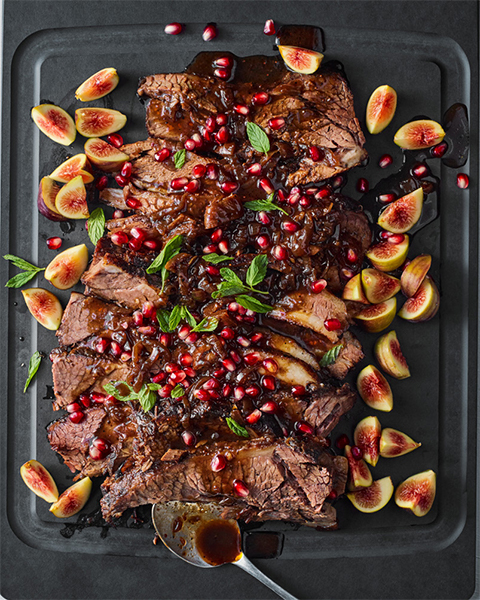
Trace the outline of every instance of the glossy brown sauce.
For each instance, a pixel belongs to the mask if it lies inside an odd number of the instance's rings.
[[[201,557],[208,563],[215,566],[234,562],[239,559],[242,553],[241,544],[241,536],[237,524],[234,522],[226,520],[211,520],[201,525],[197,531],[195,540],[197,549]]]

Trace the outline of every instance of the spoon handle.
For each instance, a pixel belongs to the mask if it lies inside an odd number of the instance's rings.
[[[287,592],[281,587],[273,581],[262,572],[252,563],[243,555],[238,561],[232,563],[239,567],[248,573],[273,591],[281,598],[285,600],[297,600],[296,598]]]

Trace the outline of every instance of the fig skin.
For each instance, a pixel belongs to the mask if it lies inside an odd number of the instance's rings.
[[[402,353],[400,345],[395,331],[392,330],[378,339],[374,349],[375,355],[382,369],[388,374],[397,379],[404,379],[410,377],[410,373],[408,365],[405,358]]]
[[[53,478],[46,468],[39,462],[33,459],[23,464],[20,469],[20,473],[23,480],[27,487],[39,497],[50,503],[57,501],[59,496],[57,486]]]
[[[49,177],[54,180],[61,183],[66,183],[80,174],[85,185],[93,181],[94,177],[89,171],[90,167],[88,160],[85,154],[81,153],[73,156],[65,161],[52,172]]]
[[[60,324],[63,312],[60,302],[56,296],[47,290],[40,288],[30,288],[22,291],[23,297],[30,312],[37,321],[46,328],[50,330],[57,330]]]
[[[119,82],[119,77],[115,68],[104,68],[91,76],[78,87],[75,93],[76,100],[77,99],[84,102],[96,100],[105,96],[115,89]]]
[[[58,289],[64,290],[73,287],[80,279],[87,267],[89,255],[85,243],[66,250],[57,255],[49,264],[46,269],[44,276],[52,285]]]
[[[48,137],[59,144],[68,146],[72,144],[76,137],[76,131],[74,122],[71,116],[61,108],[52,104],[42,104],[35,107],[31,110],[31,115],[33,120],[39,129]]]
[[[379,217],[377,223],[384,229],[393,233],[404,233],[408,231],[417,223],[421,216],[423,205],[423,187],[419,188],[389,204],[382,212]]]
[[[88,500],[92,489],[92,482],[89,477],[85,477],[68,488],[63,492],[55,503],[49,509],[57,518],[68,518],[78,513],[84,507]]]
[[[373,365],[368,365],[358,375],[356,384],[358,392],[364,402],[371,408],[385,412],[390,412],[393,408],[393,396],[391,388],[387,380],[377,368]]]
[[[346,283],[341,297],[345,300],[349,300],[358,302],[369,305],[369,302],[367,299],[363,290],[361,279],[361,275],[362,274],[358,273]]]
[[[366,255],[374,267],[379,270],[384,272],[388,271],[392,271],[398,268],[404,263],[408,253],[409,245],[409,238],[406,234],[404,241],[398,244],[394,244],[388,241],[381,242],[372,246],[367,250]]]
[[[78,132],[85,137],[99,137],[111,134],[123,128],[128,118],[121,112],[111,109],[92,107],[86,107],[75,110],[75,124]]]
[[[376,269],[367,268],[362,270],[361,274],[362,282],[366,297],[369,302],[373,304],[378,304],[390,299],[400,291],[400,280],[392,276],[386,274]]]
[[[81,174],[72,179],[61,188],[56,197],[55,202],[56,209],[60,214],[69,219],[85,219],[89,217],[89,212],[86,197],[86,189]]]
[[[402,307],[398,316],[410,322],[424,322],[433,318],[438,311],[440,304],[440,297],[438,289],[433,280],[427,275],[415,295],[407,300]]]
[[[419,517],[425,516],[430,510],[433,504],[436,493],[436,473],[432,470],[428,470],[423,472],[413,475],[400,483],[395,492],[395,503],[401,508],[409,509],[415,515]]]
[[[403,149],[412,150],[417,150],[431,147],[441,143],[445,135],[445,132],[439,123],[431,120],[416,120],[408,123],[401,127],[396,133],[394,137],[394,143]]]
[[[379,332],[390,326],[396,314],[396,298],[391,298],[384,302],[372,305],[362,310],[362,312],[355,317],[355,320],[360,323],[365,330],[374,333]]]
[[[349,471],[349,476],[348,488],[351,492],[362,488],[369,487],[373,481],[371,473],[366,463],[363,459],[357,460],[352,455],[350,446],[346,444],[344,451],[348,461]]]
[[[366,513],[371,513],[376,512],[383,508],[390,500],[393,494],[394,489],[391,477],[386,477],[374,482],[370,487],[354,492],[348,493],[347,496],[354,506],[360,511]]]
[[[313,74],[319,67],[325,55],[315,51],[299,47],[293,46],[279,45],[278,49],[287,67],[294,72],[304,74]]]
[[[85,153],[90,161],[98,168],[106,172],[113,172],[119,170],[125,162],[129,160],[129,156],[103,140],[96,138],[89,138],[84,146]]]
[[[39,189],[37,199],[37,206],[40,213],[51,221],[60,222],[68,220],[56,210],[55,203],[55,199],[61,188],[54,180],[49,177],[43,177],[39,185]]]
[[[414,296],[417,292],[420,286],[424,280],[431,266],[432,258],[430,255],[419,255],[413,259],[405,268],[402,273],[400,282],[401,284],[402,293],[408,298]]]
[[[368,416],[360,421],[357,425],[354,432],[354,443],[363,451],[363,458],[369,465],[376,466],[379,459],[380,453],[379,447],[381,432],[381,424],[376,416]]]
[[[416,442],[406,434],[392,428],[386,428],[382,430],[380,439],[379,448],[380,456],[387,458],[392,458],[404,455],[412,451],[421,446],[421,443]]]
[[[390,85],[381,85],[371,95],[367,105],[366,114],[366,125],[370,134],[377,134],[384,130],[390,123],[395,113],[397,104],[397,93]]]

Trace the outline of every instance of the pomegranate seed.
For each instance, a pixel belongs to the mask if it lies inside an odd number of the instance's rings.
[[[159,241],[151,239],[147,240],[145,240],[142,245],[144,246],[149,250],[155,251],[160,249],[161,245]]]
[[[165,366],[165,371],[170,374],[172,373],[180,370],[180,368],[177,364],[172,362],[168,362]]]
[[[192,170],[192,174],[194,178],[201,178],[205,175],[207,170],[205,165],[200,164],[195,166]]]
[[[113,356],[117,357],[121,356],[122,352],[123,352],[123,348],[118,342],[114,341],[112,341],[110,345],[110,349],[113,355]]]
[[[344,178],[340,175],[336,177],[335,177],[332,182],[332,187],[335,189],[337,189],[341,187],[344,183]]]
[[[270,413],[272,414],[278,411],[278,404],[274,401],[266,401],[260,408],[261,411],[265,413]]]
[[[190,353],[184,353],[180,355],[179,360],[180,364],[185,367],[189,366],[193,363],[193,359]]]
[[[216,165],[212,164],[208,164],[206,168],[206,177],[211,180],[215,180],[218,179],[218,169]]]
[[[185,187],[185,192],[190,193],[194,193],[200,190],[200,181],[197,179],[192,179]]]
[[[129,183],[129,179],[124,177],[121,175],[116,175],[115,178],[115,180],[120,187],[124,187]]]
[[[181,435],[182,439],[186,446],[191,447],[195,446],[196,442],[196,436],[191,432],[187,430],[184,430]]]
[[[271,220],[267,213],[264,211],[259,211],[257,214],[257,220],[263,224],[265,225],[269,225],[271,224]]]
[[[284,127],[285,123],[285,119],[280,117],[275,117],[277,118],[273,118],[268,121],[268,125],[271,129],[276,130],[278,130]]]
[[[189,377],[194,377],[198,374],[197,373],[193,368],[187,366],[184,369],[185,374]]]
[[[192,138],[195,143],[195,147],[198,148],[202,148],[203,144],[203,141],[201,135],[198,133],[194,133],[193,135],[192,133]]]
[[[256,397],[260,395],[261,391],[259,387],[257,385],[253,385],[246,388],[245,389],[245,393],[250,396],[252,397]]]
[[[132,355],[131,356],[131,352],[126,351],[124,352],[123,352],[120,358],[120,359],[122,362],[126,362],[130,360]]]
[[[124,217],[124,213],[122,210],[116,209],[113,214],[113,218],[115,219],[119,219]]]
[[[211,461],[211,470],[214,472],[218,472],[224,469],[227,463],[225,456],[224,456],[220,454],[214,456]]]
[[[137,209],[141,207],[142,206],[141,201],[135,198],[128,198],[125,202],[128,207],[132,209]]]
[[[237,343],[243,347],[249,347],[251,344],[250,340],[243,336],[239,336],[238,338],[237,336]]]
[[[311,205],[311,200],[305,196],[302,196],[300,199],[299,203],[302,207],[307,208]]]
[[[249,114],[250,113],[250,109],[248,106],[241,104],[236,104],[234,107],[234,111],[237,112],[237,113],[245,116]]]
[[[226,254],[228,254],[229,250],[230,250],[228,241],[227,240],[223,240],[219,242],[218,247],[221,253]]]
[[[338,330],[342,328],[342,324],[341,323],[338,319],[334,318],[332,319],[326,319],[324,322],[325,329],[328,331],[334,331]]]
[[[263,33],[269,36],[276,34],[275,33],[275,28],[274,21],[270,19],[265,22]]]
[[[99,338],[95,344],[95,348],[96,352],[101,354],[105,353],[108,348],[110,344],[109,340],[108,340],[104,338]]]
[[[228,116],[222,113],[219,113],[216,117],[216,124],[219,126],[223,126],[227,124],[228,122]]]
[[[274,192],[274,188],[269,179],[267,178],[261,178],[259,182],[260,187],[268,194],[272,194]]]
[[[162,162],[169,158],[171,154],[171,152],[168,148],[164,148],[159,151],[157,151],[154,155],[154,159],[158,162]]]
[[[402,243],[405,239],[405,236],[402,234],[392,234],[388,239],[389,242],[394,244],[398,244]]]
[[[209,244],[203,248],[203,253],[205,254],[209,254],[214,253],[218,250],[218,246],[215,244]]]
[[[59,249],[62,245],[63,241],[62,238],[58,237],[51,237],[46,240],[47,247],[50,249],[55,250]]]
[[[216,36],[217,38],[218,31],[215,23],[209,23],[205,28],[202,35],[203,39],[203,40],[207,42],[213,40]]]
[[[131,176],[132,172],[132,163],[128,161],[126,161],[123,165],[120,174],[124,177],[128,179]]]
[[[386,168],[392,164],[393,160],[392,156],[388,154],[385,154],[380,157],[378,165],[382,168]]]
[[[414,175],[418,178],[422,178],[428,175],[429,171],[428,172],[428,168],[425,164],[421,164],[415,165],[412,170],[413,175]]]
[[[233,59],[231,57],[225,56],[226,57],[221,57],[217,58],[214,62],[215,66],[231,68],[233,67],[234,63]]]
[[[331,189],[328,187],[322,187],[324,188],[320,188],[316,195],[315,194],[316,199],[324,199],[330,197],[332,193]]]
[[[178,337],[182,340],[186,339],[187,337],[190,333],[192,328],[188,325],[185,325],[181,326],[178,332]]]
[[[239,304],[235,302],[231,302],[228,306],[228,311],[233,312],[238,312],[240,307],[240,305]]]
[[[203,389],[208,390],[217,389],[220,387],[220,383],[214,378],[210,378],[202,385]]]
[[[363,457],[363,453],[361,449],[357,446],[353,446],[351,449],[351,452],[354,459],[358,461]]]
[[[68,416],[71,421],[76,424],[80,423],[84,418],[84,413],[80,411],[77,411],[70,413]]]
[[[246,169],[248,174],[249,174],[253,176],[260,176],[262,171],[262,168],[260,163],[254,163],[251,165]]]
[[[314,281],[311,285],[311,290],[315,293],[319,293],[323,291],[326,287],[328,282],[324,279]]]
[[[423,187],[424,194],[428,194],[433,192],[435,188],[435,187],[434,183],[426,180],[425,180],[421,182],[422,189]]]
[[[206,401],[210,398],[209,394],[207,390],[200,389],[196,389],[193,394],[196,398],[202,401]]]
[[[129,243],[128,241],[129,246],[132,250],[137,251],[141,249],[143,242],[142,240],[134,238],[130,238]]]
[[[321,153],[318,147],[314,146],[310,146],[308,150],[311,160],[315,162],[319,161],[321,158]]]
[[[136,239],[143,241],[146,237],[146,235],[145,231],[138,227],[133,227],[130,231],[131,236]]]
[[[272,253],[274,257],[278,260],[282,261],[286,259],[288,255],[287,250],[283,247],[279,245],[277,245],[272,249]]]
[[[287,199],[288,203],[293,206],[297,204],[301,196],[301,192],[300,192],[299,188],[292,188],[289,195]]]
[[[369,184],[368,180],[364,178],[360,178],[357,182],[356,187],[357,191],[361,193],[365,193],[368,192],[369,188]]]
[[[262,414],[260,410],[256,409],[254,411],[247,416],[246,415],[246,419],[249,424],[253,424],[259,421],[262,416]]]
[[[133,312],[133,316],[134,322],[136,326],[142,326],[144,321],[144,317],[142,312],[138,311]]]
[[[240,400],[244,398],[245,394],[245,389],[241,386],[236,386],[234,389],[234,397],[238,400]]]
[[[261,333],[256,333],[252,335],[251,339],[252,343],[256,343],[263,339],[264,335]]]
[[[269,94],[265,92],[258,92],[253,96],[252,100],[253,104],[260,105],[264,105],[268,103],[270,98]]]
[[[152,382],[155,383],[160,383],[165,380],[166,376],[167,375],[163,372],[161,372],[152,377]]]
[[[228,358],[225,359],[221,361],[224,367],[228,370],[232,372],[236,370],[236,365],[234,361]]]
[[[106,188],[108,184],[108,177],[105,175],[101,176],[96,183],[96,188],[100,191]]]
[[[252,352],[246,355],[245,355],[243,359],[244,361],[247,365],[251,366],[255,364],[259,361],[260,357],[256,352]]]
[[[169,347],[171,343],[171,335],[167,333],[165,333],[160,336],[160,344],[165,347]]]
[[[274,374],[278,372],[278,366],[277,362],[273,359],[269,358],[263,360],[262,365],[267,371]]]
[[[165,384],[159,391],[158,389],[158,394],[160,398],[169,398],[173,389],[173,386],[169,384]]]
[[[350,248],[347,253],[347,261],[351,263],[354,263],[358,261],[358,255],[356,251]]]
[[[351,279],[354,275],[353,271],[345,268],[341,270],[341,272],[342,276],[347,279]]]
[[[431,148],[431,152],[432,156],[437,157],[443,157],[448,147],[449,146],[445,143],[447,142],[442,142],[439,144]]]
[[[184,147],[186,150],[191,152],[191,151],[195,150],[196,146],[195,140],[194,140],[190,138],[184,142]]]
[[[301,433],[305,434],[312,435],[314,431],[312,426],[304,421],[297,421],[295,424],[295,430]]]
[[[349,439],[347,435],[346,434],[342,434],[337,438],[336,443],[336,447],[340,450],[344,450],[345,446],[349,444]]]
[[[273,391],[276,389],[276,381],[274,377],[270,375],[267,375],[261,378],[261,385],[266,389]]]
[[[138,332],[142,335],[144,335],[148,337],[152,337],[156,335],[157,331],[156,327],[149,325],[151,326],[146,326],[140,327],[138,328]]]
[[[292,233],[296,232],[299,228],[299,227],[296,222],[290,221],[283,221],[281,225],[282,229],[290,233]]]
[[[271,240],[270,242],[270,237],[267,235],[261,235],[256,238],[256,242],[260,249],[266,249],[270,246]]]
[[[457,176],[457,185],[460,189],[464,189],[468,188],[469,184],[469,178],[467,174],[463,173],[459,173]]]
[[[222,394],[225,398],[230,396],[232,392],[232,386],[229,384],[225,384],[224,388],[223,386]]]
[[[89,447],[89,456],[94,460],[100,460],[106,457],[110,452],[110,446],[109,442],[101,438],[95,438],[91,443]]]
[[[228,69],[224,68],[218,68],[214,70],[214,76],[221,79],[227,79],[230,77],[231,73],[232,72]]]
[[[81,407],[79,403],[78,402],[74,402],[66,406],[66,408],[67,412],[71,413],[73,412],[80,411],[81,409]]]
[[[177,22],[173,22],[173,23],[166,25],[164,30],[166,34],[173,35],[177,35],[181,33],[183,29],[183,25]]]
[[[230,194],[234,192],[238,189],[239,186],[237,182],[226,181],[221,184],[221,186],[222,192],[226,194]]]
[[[106,398],[106,395],[102,393],[98,392],[92,392],[90,395],[91,400],[96,404],[103,404]]]
[[[177,384],[180,383],[186,379],[186,375],[184,371],[182,370],[178,370],[180,371],[176,371],[170,375],[169,382],[170,380],[173,384]]]
[[[293,385],[291,390],[293,395],[298,397],[299,396],[304,396],[306,393],[306,388],[302,385]]]
[[[172,190],[181,190],[185,188],[189,181],[186,177],[179,177],[181,178],[176,178],[174,179],[170,182],[170,186]]]
[[[216,266],[212,265],[207,265],[206,269],[205,269],[208,274],[212,276],[218,276],[220,275],[220,271]]]
[[[230,139],[230,133],[226,126],[222,126],[215,135],[215,139],[218,144],[222,144],[227,143]]]
[[[387,204],[385,203],[389,203],[393,201],[397,198],[396,194],[390,193],[386,194],[383,194],[378,196],[378,200],[382,203]]]
[[[277,200],[280,202],[284,202],[286,199],[286,194],[284,190],[283,189],[279,189],[277,192]]]
[[[233,360],[238,364],[242,361],[242,359],[238,353],[234,351],[230,351],[230,355]]]
[[[117,133],[114,133],[107,136],[107,140],[109,144],[113,145],[114,147],[119,148],[123,145],[123,139],[121,135]]]

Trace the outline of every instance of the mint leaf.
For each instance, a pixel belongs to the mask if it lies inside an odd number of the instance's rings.
[[[147,412],[153,408],[157,399],[157,394],[153,391],[149,389],[148,385],[143,385],[138,395],[138,400],[144,411]]]
[[[182,235],[177,235],[170,239],[160,253],[149,266],[146,270],[147,274],[153,274],[161,271],[162,283],[161,293],[163,293],[165,283],[168,276],[168,272],[165,265],[174,257],[179,254],[183,239]]]
[[[262,128],[256,124],[252,122],[247,122],[246,125],[247,136],[252,147],[259,152],[267,154],[270,149],[270,142],[268,136]]]
[[[3,256],[3,258],[12,262],[16,266],[21,269],[27,271],[34,271],[36,272],[44,269],[38,267],[30,263],[19,257],[13,255],[7,254]]]
[[[176,169],[180,169],[184,166],[186,159],[186,151],[185,149],[181,149],[176,152],[174,156],[174,162]]]
[[[288,212],[273,202],[274,193],[272,193],[266,199],[262,199],[245,202],[244,205],[248,209],[256,211],[267,211],[279,210],[288,216]]]
[[[172,398],[180,398],[184,396],[185,394],[185,389],[180,384],[176,384],[178,385],[172,390],[171,395]]]
[[[238,285],[243,287],[244,285],[240,278],[230,269],[225,267],[220,269],[220,274],[225,281],[232,284]]]
[[[226,421],[228,426],[237,436],[242,437],[248,438],[249,434],[245,427],[237,423],[234,419],[230,417],[226,417]]]
[[[41,362],[42,356],[37,350],[30,359],[29,364],[28,371],[28,375],[23,391],[25,393],[30,384],[37,372]]]
[[[88,225],[88,234],[91,241],[95,247],[98,242],[104,235],[105,223],[105,215],[103,210],[101,207],[97,207],[91,214],[87,221]]]
[[[266,275],[268,262],[268,257],[264,254],[256,255],[249,267],[246,274],[246,284],[251,287],[255,286],[262,282]]]
[[[175,330],[178,326],[183,317],[184,313],[183,306],[179,305],[178,305],[176,306],[175,306],[170,314],[169,322],[169,326],[170,330],[171,331]]]
[[[216,299],[217,298],[221,298],[241,293],[245,291],[245,285],[239,285],[227,282],[222,282],[217,286],[217,290],[212,293],[212,298]]]
[[[110,382],[104,385],[103,388],[107,393],[113,396],[118,400],[123,402],[132,401],[138,401],[145,412],[147,412],[153,408],[157,399],[157,395],[154,390],[159,388],[155,387],[159,384],[143,384],[142,387],[138,393],[129,384],[124,381],[117,381],[116,384],[121,384],[127,387],[129,391],[128,395],[121,395],[116,385]]]
[[[212,317],[210,318],[205,318],[200,321],[192,330],[192,332],[209,332],[214,331],[218,326],[219,322],[217,318]]]
[[[203,256],[203,260],[208,263],[217,264],[224,262],[224,261],[233,260],[233,257],[223,256],[219,255],[216,253],[213,253]]]
[[[197,322],[196,320],[190,312],[187,307],[183,307],[183,317],[191,327],[195,328],[197,326]]]
[[[335,346],[326,352],[322,357],[319,363],[320,367],[325,367],[330,365],[334,363],[337,359],[344,344],[340,344]]]
[[[251,296],[245,295],[241,295],[235,297],[236,302],[245,308],[253,311],[257,313],[267,313],[271,311],[274,307],[263,303],[257,299]]]
[[[170,315],[171,313],[166,309],[158,309],[157,312],[157,319],[160,329],[165,333],[169,333],[173,330],[170,327],[169,323]]]
[[[38,273],[38,271],[29,271],[31,270],[17,274],[5,283],[5,287],[12,288],[19,288],[26,284],[29,281],[35,277]]]
[[[121,384],[129,389],[129,394],[125,395],[120,394],[118,387],[110,382],[104,385],[103,388],[107,393],[113,396],[118,400],[123,402],[132,401],[137,399],[138,395],[130,385],[124,381],[118,381],[117,384]]]

